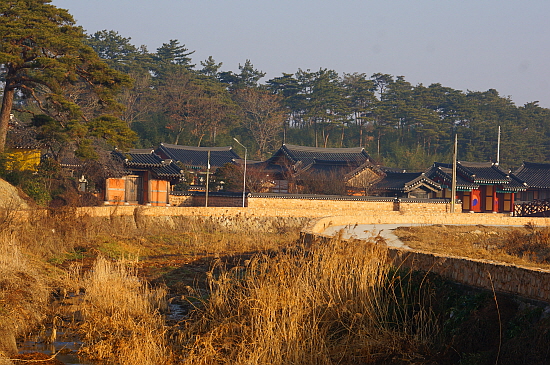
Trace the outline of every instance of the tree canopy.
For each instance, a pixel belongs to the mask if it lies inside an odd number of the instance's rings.
[[[18,109],[35,115],[46,114],[52,117],[62,130],[70,134],[81,152],[91,144],[92,130],[87,127],[90,120],[96,125],[102,121],[112,123],[121,106],[116,101],[115,96],[121,87],[131,85],[131,78],[123,73],[110,68],[86,42],[86,36],[82,28],[76,25],[71,15],[65,10],[51,5],[49,0],[7,0],[0,3],[0,66],[0,76],[4,82],[2,104],[0,112],[0,151],[4,150],[9,122],[16,96],[25,101]],[[132,142],[133,134],[129,131],[121,131],[126,138],[115,140],[123,147]],[[111,115],[103,120],[101,115]]]
[[[436,161],[451,161],[454,134],[458,135],[460,160],[495,161],[498,126],[502,130],[500,162],[509,167],[519,166],[523,160],[538,162],[550,162],[550,110],[542,107],[535,101],[519,107],[493,89],[485,91],[461,91],[437,83],[413,85],[400,75],[357,72],[340,74],[332,69],[300,70],[265,80],[265,74],[248,59],[234,71],[222,69],[223,64],[210,56],[196,67],[191,57],[195,53],[177,39],[171,39],[152,52],[114,31],[104,30],[87,36],[67,12],[50,5],[48,0],[8,0],[0,3],[0,12],[5,21],[0,24],[0,64],[4,90],[0,124],[0,148],[4,146],[9,114],[14,104],[16,112],[25,111],[34,115],[46,114],[52,118],[35,124],[44,140],[50,141],[61,136],[85,149],[95,139],[126,146],[132,138],[131,128],[138,136],[137,147],[154,147],[162,142],[216,146],[232,144],[234,136],[261,160],[267,158],[283,143],[322,147],[363,147],[381,164],[420,171]]]

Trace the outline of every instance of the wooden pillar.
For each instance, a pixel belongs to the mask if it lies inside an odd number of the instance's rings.
[[[497,189],[496,185],[494,186],[493,187],[493,200],[492,205],[493,205],[492,209],[493,213],[495,213],[499,212],[499,204],[497,196]]]

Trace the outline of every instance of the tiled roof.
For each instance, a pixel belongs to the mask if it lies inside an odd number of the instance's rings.
[[[442,180],[443,183],[449,187],[451,186],[452,176],[452,165],[448,164],[436,163],[432,167],[425,172],[426,176],[435,181]],[[474,183],[465,179],[461,176],[457,174],[457,179],[456,183],[459,190],[466,190],[477,189],[479,188],[479,184]]]
[[[231,163],[240,158],[233,150],[232,147],[198,147],[184,146],[161,143],[160,147],[155,151],[163,157],[178,161],[191,168],[206,168],[208,164],[208,151],[210,151],[210,163],[211,167],[220,167],[227,163]]]
[[[371,158],[362,147],[352,148],[327,148],[309,147],[285,144],[283,144],[279,151],[276,152],[274,156],[280,154],[284,154],[294,163],[301,161],[303,166],[306,166],[314,162],[314,159],[326,161],[345,161],[349,163],[353,163],[358,166]]]
[[[387,172],[385,177],[374,185],[374,189],[379,190],[391,190],[408,192],[422,185],[430,187],[433,190],[441,190],[441,185],[427,177],[424,173],[403,173]]]
[[[116,158],[122,161],[126,170],[128,173],[132,171],[132,169],[149,170],[157,177],[163,179],[177,179],[183,177],[183,173],[179,167],[172,161],[165,161],[151,149],[132,149],[127,152],[114,151],[113,154]]]
[[[502,192],[510,192],[525,191],[527,187],[528,187],[526,183],[515,176],[510,174],[511,180],[508,184],[502,185],[500,190],[502,190]]]
[[[392,167],[382,166],[377,166],[381,171],[385,172],[396,173],[403,173],[408,172],[404,169]]]
[[[39,149],[44,147],[42,143],[37,140],[37,133],[35,129],[20,122],[10,122],[6,137],[6,147],[13,149]]]
[[[526,183],[528,187],[539,188],[550,188],[550,164],[544,163],[539,163],[523,162],[522,166],[517,170],[513,174],[513,176]]]
[[[150,149],[133,149],[127,152],[121,152],[117,150],[113,152],[117,157],[123,161],[125,166],[129,168],[143,168],[162,167],[163,161],[161,157],[154,153],[154,151]]]
[[[77,168],[82,167],[83,163],[84,162],[80,159],[76,157],[72,156],[64,156],[60,158],[60,163],[61,167],[72,168]],[[49,158],[51,156],[45,155],[46,158]]]
[[[369,161],[365,161],[364,163],[352,171],[346,174],[346,175],[345,179],[348,180],[357,175],[366,169],[370,169],[375,173],[381,177],[386,175],[384,173],[389,172],[380,166],[375,165],[371,162]],[[395,171],[400,173],[406,171],[402,170],[398,170],[400,171]]]
[[[458,173],[467,176],[470,181],[481,184],[495,184],[499,183],[506,184],[511,181],[510,175],[501,170],[498,165],[490,162],[465,162],[461,161],[457,163]]]
[[[501,170],[497,164],[491,163],[457,162],[457,189],[464,190],[479,189],[479,185],[500,185],[499,190],[512,192],[525,190],[525,185],[516,178]],[[426,172],[427,176],[435,180],[442,179],[447,186],[451,186],[452,176],[452,164],[436,163]]]
[[[154,175],[155,175],[160,178],[170,179],[181,178],[183,177],[183,172],[175,163],[171,162],[172,163],[167,163],[165,164],[161,167],[152,169]]]
[[[305,167],[301,172],[306,172],[316,174],[333,174],[342,177],[347,174],[357,169],[356,163],[351,163],[348,161],[340,161],[320,160],[314,159],[312,163]]]

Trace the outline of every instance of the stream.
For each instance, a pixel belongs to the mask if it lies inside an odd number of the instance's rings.
[[[97,365],[101,362],[92,362],[78,356],[78,351],[83,344],[77,336],[68,334],[63,330],[66,320],[56,332],[56,340],[51,343],[45,339],[52,338],[51,324],[48,329],[42,329],[33,334],[26,339],[17,343],[17,346],[20,354],[29,353],[42,353],[50,356],[56,354],[55,358],[67,365]],[[178,303],[168,303],[169,310],[165,317],[167,323],[179,321],[187,315],[189,309]]]

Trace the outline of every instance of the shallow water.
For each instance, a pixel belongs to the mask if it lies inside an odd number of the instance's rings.
[[[35,338],[34,340],[28,340],[18,344],[19,353],[23,353],[38,352],[50,355],[57,353],[56,359],[67,365],[94,365],[93,363],[85,361],[77,356],[77,352],[82,344],[76,341],[56,341],[50,344]]]

